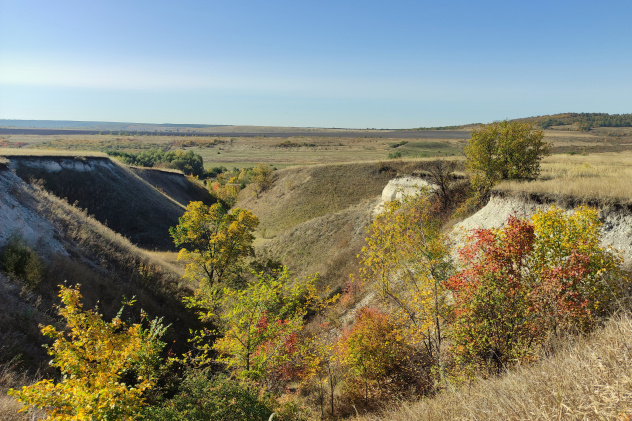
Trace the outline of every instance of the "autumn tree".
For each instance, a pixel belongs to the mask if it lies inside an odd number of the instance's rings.
[[[361,308],[358,313],[352,326],[344,331],[337,347],[339,357],[352,373],[346,384],[352,399],[354,395],[362,394],[366,404],[370,398],[382,398],[395,396],[412,391],[419,393],[418,386],[429,378],[422,373],[418,373],[411,363],[411,356],[415,354],[404,337],[404,333],[389,315],[376,309],[370,308]]]
[[[268,190],[272,185],[273,181],[273,175],[272,168],[267,164],[258,164],[253,170],[252,183],[254,183],[254,187],[255,191],[257,197],[264,191]]]
[[[242,289],[224,288],[217,307],[207,308],[204,302],[197,301],[202,318],[207,318],[213,312],[218,320],[218,330],[204,330],[196,332],[192,341],[197,350],[201,352],[197,358],[198,364],[210,361],[215,351],[218,355],[217,360],[224,363],[238,379],[256,382],[269,390],[292,375],[293,358],[299,350],[298,332],[303,328],[303,320],[310,306],[316,299],[313,277],[303,280],[292,280],[286,267],[276,276],[264,273],[258,274]]]
[[[474,186],[480,190],[486,190],[501,180],[514,179],[535,179],[539,175],[541,158],[548,155],[550,145],[543,140],[544,134],[541,130],[533,130],[533,123],[515,121],[511,122],[506,120],[481,126],[472,130],[470,139],[465,149],[468,169],[475,173]]]
[[[607,313],[610,305],[622,290],[623,279],[619,269],[621,261],[620,256],[599,244],[600,221],[594,209],[580,207],[571,215],[554,206],[547,210],[536,212],[531,221],[512,217],[502,229],[480,229],[473,232],[468,244],[460,252],[462,269],[445,284],[454,294],[453,318],[451,326],[453,351],[459,360],[469,365],[482,364],[496,371],[513,362],[529,360],[544,346],[551,335],[577,330],[585,331],[591,328],[599,317]]]
[[[175,227],[170,228],[170,233],[177,247],[182,247],[178,255],[178,260],[183,260],[187,262],[185,278],[200,283],[201,290],[211,294],[215,293],[220,285],[227,285],[236,280],[242,269],[241,263],[243,259],[254,254],[252,243],[254,239],[253,233],[258,224],[258,219],[250,211],[242,209],[234,209],[227,213],[220,203],[208,206],[199,201],[189,203],[185,213],[179,220],[179,224]]]
[[[404,334],[410,342],[423,347],[432,360],[438,365],[442,364],[441,347],[443,339],[442,327],[445,310],[446,293],[443,283],[450,276],[452,268],[447,239],[441,230],[441,221],[436,216],[437,203],[433,195],[427,192],[418,196],[388,203],[382,213],[378,215],[368,229],[367,244],[360,253],[361,275],[364,282],[373,285],[389,304],[389,312],[394,316],[394,321],[404,329]]]
[[[23,410],[32,407],[42,408],[50,419],[74,421],[93,420],[135,420],[144,403],[144,394],[155,385],[156,377],[155,369],[159,361],[161,351],[164,345],[160,340],[165,329],[158,320],[150,321],[148,330],[140,324],[130,324],[123,321],[120,313],[110,322],[105,322],[95,310],[83,310],[79,285],[72,288],[61,286],[59,295],[63,303],[58,312],[65,320],[68,327],[62,332],[51,326],[42,327],[42,333],[55,341],[47,350],[53,358],[51,364],[61,370],[61,379],[57,382],[50,379],[45,379],[33,385],[24,387],[20,390],[9,390],[11,395],[24,404]]]

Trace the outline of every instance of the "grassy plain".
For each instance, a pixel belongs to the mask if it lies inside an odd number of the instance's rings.
[[[575,199],[588,201],[595,200],[602,202],[615,201],[628,204],[632,202],[632,151],[594,153],[583,155],[557,154],[544,158],[542,162],[540,179],[530,182],[520,182],[514,181],[501,183],[495,189],[504,191],[532,193],[536,194],[558,196],[567,196]]]
[[[369,161],[389,159],[389,155],[407,158],[441,156],[463,156],[463,149],[466,143],[467,130],[435,132],[432,138],[410,138],[407,132],[364,130],[275,128],[223,126],[208,128],[180,128],[177,133],[167,135],[101,134],[86,135],[78,134],[49,135],[11,134],[0,135],[0,155],[7,147],[43,149],[47,151],[81,151],[104,152],[111,150],[134,152],[155,148],[174,149],[190,149],[204,157],[205,167],[224,166],[228,168],[250,166],[260,163],[267,163],[278,168],[295,165],[323,164],[340,162]],[[576,153],[619,152],[632,150],[632,128],[595,128],[588,132],[578,131],[575,126],[559,126],[545,130],[545,140],[552,143],[552,153]],[[227,132],[226,136],[221,135],[222,131]],[[211,128],[214,134],[207,133]],[[253,136],[255,132],[262,135]]]

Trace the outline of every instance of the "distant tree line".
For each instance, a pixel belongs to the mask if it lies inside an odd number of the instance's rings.
[[[551,116],[538,117],[534,119],[537,125],[544,129],[554,126],[576,124],[580,130],[587,131],[593,128],[602,127],[632,127],[632,114],[618,114],[596,113],[568,113]]]
[[[160,167],[180,170],[186,174],[201,177],[206,176],[202,157],[192,151],[177,150],[173,151],[167,151],[160,149],[151,149],[149,150],[136,153],[116,151],[108,151],[108,154],[117,158],[128,165],[147,167]]]

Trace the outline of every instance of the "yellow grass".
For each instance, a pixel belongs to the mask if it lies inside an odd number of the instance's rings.
[[[495,190],[569,196],[579,200],[591,200],[632,202],[632,152],[626,150],[625,152],[592,154],[588,155],[553,155],[543,159],[541,175],[538,180],[530,182],[521,182],[513,181],[500,183]]]
[[[369,415],[357,418],[358,421],[381,420],[397,421],[438,420],[500,420],[504,421],[535,420],[632,420],[632,316],[628,313],[616,317],[607,323],[604,329],[598,331],[591,337],[571,342],[563,349],[552,357],[532,366],[519,367],[496,379],[478,381],[451,392],[447,391],[437,397],[426,399],[416,403],[395,403],[381,415]]]

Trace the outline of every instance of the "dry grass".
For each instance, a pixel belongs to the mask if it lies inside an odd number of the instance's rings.
[[[425,399],[417,403],[404,403],[379,415],[358,417],[358,421],[390,420],[394,421],[445,420],[630,420],[632,416],[632,316],[628,313],[614,318],[590,337],[570,342],[555,355],[532,366],[519,367],[496,379],[477,381],[452,392],[446,392],[434,398]]]
[[[349,278],[349,274],[357,274],[358,264],[357,254],[365,243],[365,227],[369,225],[371,212],[378,202],[374,200],[362,202],[343,211],[332,213],[322,217],[315,218],[284,231],[273,239],[269,240],[257,248],[257,255],[263,259],[270,258],[284,262],[297,277],[306,276],[315,273],[319,273],[318,287],[323,291],[327,285],[334,289],[341,288]]]
[[[406,174],[423,173],[428,164],[435,161],[434,159],[415,159],[413,160],[398,160],[343,163],[286,168],[275,172],[275,180],[272,188],[257,198],[249,187],[241,192],[235,207],[250,209],[260,220],[260,230],[266,228],[266,239],[277,235],[282,231],[309,220],[344,210],[361,202],[379,197],[387,183],[398,174]]]
[[[530,182],[503,182],[497,186],[496,190],[572,197],[577,200],[616,201],[626,203],[632,202],[632,152],[622,152],[618,153],[608,153],[584,155],[553,155],[543,159],[540,179]]]
[[[7,391],[11,388],[19,388],[23,385],[33,383],[33,379],[17,369],[15,360],[4,364],[0,364],[0,420],[5,421],[28,421],[42,419],[43,414],[38,411],[32,411],[28,413],[18,413],[22,405],[11,397],[7,395]]]

